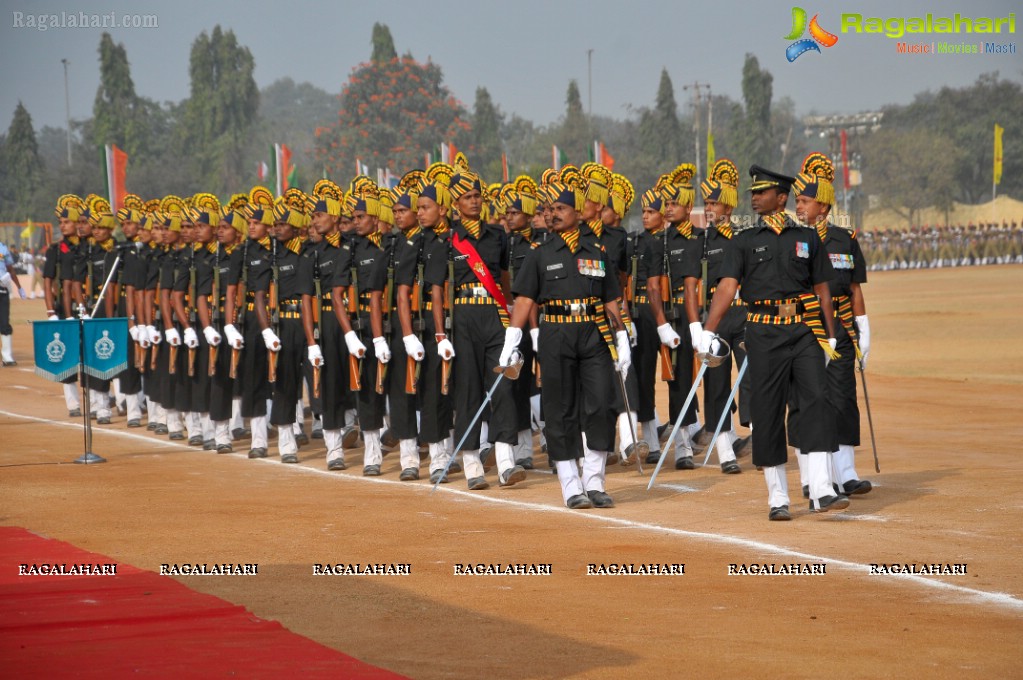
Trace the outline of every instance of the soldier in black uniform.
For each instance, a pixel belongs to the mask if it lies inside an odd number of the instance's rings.
[[[854,232],[831,223],[828,219],[835,202],[833,163],[826,155],[814,152],[807,157],[795,182],[797,218],[804,224],[816,229],[836,274],[829,284],[835,316],[836,350],[841,356],[830,362],[827,369],[827,399],[834,409],[838,446],[832,455],[832,477],[842,493],[849,495],[868,493],[873,488],[869,481],[858,479],[854,465],[854,450],[860,443],[860,417],[856,393],[855,366],[858,357],[865,363],[870,341],[869,327],[861,285],[866,282],[866,263]],[[790,408],[790,443],[799,449],[800,419],[798,409]],[[796,460],[804,462],[800,454]],[[806,488],[805,474],[801,474]]]
[[[144,318],[142,313],[141,294],[145,276],[146,262],[142,254],[143,242],[139,239],[142,203],[138,196],[130,194],[124,198],[124,207],[116,213],[127,242],[127,247],[121,250],[122,260],[116,275],[115,296],[117,300],[116,316],[128,318],[129,332],[132,341],[129,345],[127,368],[115,378],[118,390],[124,397],[128,428],[141,427],[141,416],[142,376],[138,367],[143,351],[139,344],[144,330]]]
[[[385,393],[377,393],[377,374],[391,358],[389,346],[383,334],[382,319],[382,287],[378,285],[376,292],[372,290],[378,268],[387,266],[387,253],[376,223],[381,209],[376,187],[363,184],[359,189],[360,194],[349,194],[346,199],[350,206],[355,232],[350,243],[343,247],[336,268],[333,299],[335,311],[344,310],[344,315],[337,315],[345,334],[350,353],[361,358],[357,407],[364,445],[364,460],[363,475],[368,476],[380,476],[383,457],[380,439],[386,403]],[[343,303],[343,293],[348,290],[348,309]],[[355,332],[354,338],[348,334]]]
[[[181,214],[181,238],[179,242],[170,299],[181,348],[178,352],[175,370],[174,407],[181,415],[189,446],[203,446],[204,440],[198,409],[204,407],[204,401],[208,400],[208,388],[206,394],[200,394],[196,389],[195,380],[198,362],[198,334],[195,328],[195,308],[194,281],[197,253],[202,246],[196,242],[196,228],[190,208],[186,203]]]
[[[114,249],[115,244],[111,236],[115,218],[109,211],[109,205],[104,199],[94,196],[87,210],[79,216],[78,227],[80,246],[75,264],[73,290],[76,301],[85,305],[86,318],[95,310],[96,318],[106,318],[108,310],[105,305],[96,305],[107,274],[107,263],[106,254]],[[91,417],[95,416],[97,424],[111,424],[110,394],[110,381],[85,374],[85,387],[90,390]],[[95,228],[97,236],[92,236]]]
[[[72,287],[74,264],[80,242],[77,233],[77,223],[80,213],[85,209],[82,200],[77,196],[69,194],[59,197],[55,210],[62,238],[52,244],[47,248],[43,270],[44,292],[48,320],[56,320],[74,317],[72,305],[73,300]],[[62,381],[66,406],[70,417],[81,417],[81,408],[77,385],[77,374]]]
[[[706,261],[706,300],[711,300],[721,276],[720,269],[727,250],[732,247],[733,232],[730,219],[737,200],[738,170],[730,160],[722,159],[716,163],[701,187],[708,222],[701,239],[702,260]],[[720,365],[708,368],[704,377],[704,396],[705,422],[708,429],[716,427],[731,391],[732,355],[740,366],[745,358],[744,341],[747,311],[742,297],[735,297],[716,332],[730,345],[731,352]],[[749,437],[739,441],[732,428],[730,415],[719,436],[716,446],[719,461],[725,473],[740,471],[739,464],[734,462],[737,454],[748,448]],[[698,279],[691,279],[687,281],[688,311],[695,322],[690,324],[691,337],[698,338],[703,329],[698,324],[705,314],[705,309],[698,309],[696,290]],[[740,385],[737,397],[740,423],[746,426],[750,424],[749,375],[748,369]]]
[[[454,339],[441,349],[445,335],[437,334],[439,353],[449,349],[456,358],[457,379],[454,384],[455,431],[460,436],[469,429],[463,452],[463,462],[469,490],[480,490],[488,487],[479,453],[486,440],[481,441],[481,424],[478,419],[470,431],[468,426],[496,377],[492,370],[497,363],[504,331],[508,321],[505,301],[509,292],[507,236],[499,226],[481,222],[483,184],[462,159],[450,180],[450,191],[460,218],[452,226],[447,257],[430,257],[425,274],[426,280],[432,287],[433,310],[436,324],[443,327],[444,284],[448,281],[453,288],[452,331]],[[525,470],[515,463],[513,447],[518,441],[515,406],[510,381],[502,381],[494,392],[490,405],[489,440],[493,445],[501,486],[510,486],[525,479]]]
[[[219,242],[214,232],[220,223],[221,209],[219,200],[211,194],[201,193],[194,196],[191,214],[195,227],[195,242],[191,256],[193,271],[189,273],[188,296],[188,320],[193,332],[187,334],[192,341],[188,351],[195,356],[190,356],[188,364],[191,371],[192,411],[198,416],[201,442],[204,450],[217,450],[217,445],[214,421],[210,418],[210,399],[212,391],[210,372],[211,362],[216,369],[216,359],[211,360],[211,348],[216,348],[221,342],[219,331],[213,327],[213,306],[210,298],[213,294],[213,281],[218,265]]]
[[[149,247],[142,252],[147,266],[142,295],[144,320],[146,325],[142,332],[143,342],[140,343],[146,351],[144,359],[146,375],[144,390],[147,400],[148,430],[160,434],[168,434],[167,411],[163,404],[165,384],[169,377],[165,371],[158,370],[162,355],[163,326],[159,287],[163,260],[167,255],[166,232],[161,215],[156,212],[160,202],[156,199],[146,205],[146,213],[143,219],[143,229],[149,232]]]
[[[557,182],[548,187],[552,200],[554,235],[531,251],[517,274],[513,288],[517,296],[511,325],[507,330],[499,364],[511,365],[535,304],[542,305],[538,353],[543,379],[541,397],[545,414],[549,456],[555,460],[564,501],[569,508],[612,507],[614,503],[603,487],[607,454],[614,446],[616,406],[608,397],[614,389],[611,370],[627,371],[632,359],[629,340],[616,303],[621,296],[614,263],[609,262],[605,251],[595,240],[580,234],[578,213],[583,207],[583,193]],[[581,479],[576,459],[584,458]]]
[[[834,495],[828,472],[828,453],[835,449],[834,414],[826,399],[826,362],[836,355],[829,282],[835,274],[815,233],[794,224],[784,212],[793,179],[753,165],[750,170],[753,209],[761,216],[756,225],[735,235],[732,249],[727,252],[698,351],[709,352],[715,340],[714,333],[731,304],[741,282],[741,294],[750,309],[745,333],[751,378],[754,464],[762,467],[768,488],[771,521],[791,519],[785,467],[787,456],[784,412],[791,388],[805,420],[800,430],[801,442],[809,449],[808,470],[812,511],[820,512],[848,507],[847,497]]]

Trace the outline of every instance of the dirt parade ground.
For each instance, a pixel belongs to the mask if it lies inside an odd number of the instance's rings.
[[[234,454],[216,455],[126,426],[124,416],[95,429],[94,450],[109,462],[95,467],[70,464],[82,451],[82,423],[68,418],[59,386],[34,375],[29,319],[44,319],[43,301],[12,302],[16,366],[0,370],[0,525],[20,527],[152,572],[164,565],[240,563],[258,565],[258,574],[243,576],[171,576],[189,588],[225,599],[307,638],[373,665],[414,678],[502,678],[829,677],[1023,677],[1023,539],[1023,268],[1018,265],[875,273],[864,290],[874,338],[867,377],[882,473],[875,473],[861,391],[863,446],[857,450],[857,471],[876,486],[843,512],[811,515],[802,497],[795,463],[788,465],[794,522],[769,522],[765,482],[746,457],[741,476],[722,475],[715,459],[694,471],[662,470],[652,491],[645,490],[651,469],[612,467],[607,485],[618,506],[609,510],[568,511],[542,454],[524,484],[499,489],[492,470],[490,490],[468,493],[461,473],[431,495],[428,481],[399,482],[397,452],[385,457],[382,478],[361,477],[361,449],[348,451],[349,470],[327,473],[322,439],[301,448],[299,466],[246,458],[247,441],[236,442]],[[343,565],[395,565],[390,574],[352,575]],[[668,574],[610,574],[651,565],[681,565]],[[941,564],[938,575],[892,572]],[[487,574],[520,564],[533,575]],[[661,384],[659,413],[667,414],[667,392]],[[766,568],[814,573],[760,575]]]

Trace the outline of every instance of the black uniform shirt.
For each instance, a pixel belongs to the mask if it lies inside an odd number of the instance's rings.
[[[621,293],[616,268],[608,259],[606,252],[592,234],[580,237],[578,250],[573,254],[559,234],[551,234],[547,241],[531,249],[516,276],[512,289],[514,294],[527,297],[541,304],[551,300],[566,300],[584,298],[597,298],[604,302],[612,301],[620,297]]]
[[[668,225],[662,234],[649,240],[651,262],[648,276],[661,276],[666,274],[665,267],[665,249],[667,249],[667,266],[670,272],[671,293],[676,294],[684,290],[684,278],[689,277],[700,277],[703,242],[699,233],[694,228],[688,238],[678,229],[677,225]],[[662,296],[667,297],[667,291],[662,291]]]
[[[278,241],[276,248],[276,264],[278,272],[279,301],[283,302],[287,301],[296,302],[300,301],[302,295],[315,295],[312,268],[307,260],[300,254],[302,247],[301,240],[296,237],[286,243]]]
[[[865,283],[867,279],[865,259],[858,243],[852,232],[829,223],[827,227],[827,234],[824,240],[824,247],[835,271],[835,277],[829,282],[830,290],[833,297],[850,295],[850,283]]]
[[[272,274],[272,244],[267,236],[261,242],[249,241],[246,253],[246,290],[253,293],[257,291],[268,292]]]
[[[196,292],[197,296],[207,296],[213,294],[213,290],[214,270],[219,268],[219,264],[217,260],[217,252],[219,245],[214,243],[214,252],[210,252],[209,248],[206,244],[199,250],[195,251],[196,281]],[[224,296],[224,283],[221,279],[218,296]]]
[[[534,230],[529,239],[523,232],[513,232],[509,238],[509,272],[513,280],[521,267],[527,255],[531,249],[533,241],[542,242],[542,237],[538,238],[538,235]]]
[[[196,268],[196,273],[198,273],[198,261],[201,257],[201,251],[196,251],[195,246],[198,244],[189,244],[177,251],[177,262],[172,291],[190,293],[191,272],[192,268]],[[194,300],[186,300],[186,306],[190,305],[194,305]]]
[[[754,227],[741,231],[733,237],[733,248],[727,251],[721,269],[721,276],[737,279],[741,284],[741,296],[746,303],[780,299],[791,299],[803,294],[812,293],[814,285],[831,281],[834,277],[834,271],[815,230],[799,227],[786,215],[784,229],[778,235],[761,218]]]
[[[409,237],[408,232],[404,232],[395,242],[394,249],[394,282],[395,290],[399,285],[414,286],[419,276],[418,271],[420,263],[425,263],[423,252],[428,236],[432,235],[433,231],[425,231],[418,229],[415,234]]]
[[[342,244],[341,251],[335,270],[334,287],[349,287],[353,281],[352,273],[354,269],[359,296],[364,300],[368,299],[365,294],[375,286],[378,291],[383,289],[380,278],[386,279],[387,254],[383,246],[379,247],[368,238],[356,235],[350,240],[348,245]],[[378,272],[378,268],[383,268],[383,273]]]
[[[655,233],[647,230],[630,239],[630,275],[632,275],[632,262],[635,261],[635,273],[633,285],[636,292],[641,293],[646,290],[647,279],[652,276],[655,269],[664,267],[658,256],[661,251],[661,247],[663,235],[663,230],[659,230]]]
[[[145,290],[151,290],[155,291],[158,286],[162,260],[166,254],[163,248],[155,245],[151,242],[149,247],[143,250],[143,257],[146,268],[144,282],[144,286]]]
[[[145,281],[147,260],[145,259],[144,246],[140,249],[139,242],[134,242],[122,250],[122,261],[119,278],[123,293],[126,286],[131,286],[137,289],[143,289]]]
[[[508,269],[509,252],[507,235],[500,226],[488,224],[480,226],[480,239],[473,239],[459,221],[452,224],[452,234],[457,233],[460,238],[468,241],[475,249],[497,283],[501,282],[501,272]],[[449,255],[445,249],[437,248],[429,252],[424,279],[431,285],[443,285],[447,277],[447,259]],[[469,265],[467,256],[458,251],[450,244],[450,256],[454,261],[454,285],[476,284],[480,281]]]
[[[725,258],[726,251],[733,246],[733,240],[725,236],[715,227],[709,227],[704,233],[706,240],[706,251],[708,270],[708,279],[710,287],[715,287],[722,277],[721,271]]]
[[[628,235],[624,228],[603,226],[601,236],[598,238],[593,230],[586,222],[580,222],[580,232],[583,237],[589,236],[596,239],[605,249],[608,261],[612,266],[613,270],[622,273],[627,273],[629,269]]]

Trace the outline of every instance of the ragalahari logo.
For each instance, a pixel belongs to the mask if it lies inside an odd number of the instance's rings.
[[[807,29],[807,14],[805,10],[799,7],[792,7],[792,31],[783,39],[796,41],[786,48],[786,57],[789,62],[793,62],[800,56],[809,51],[821,52],[819,45],[829,48],[838,43],[838,37],[820,27],[818,20],[819,15],[815,14],[809,24],[809,31],[811,38],[800,39]]]

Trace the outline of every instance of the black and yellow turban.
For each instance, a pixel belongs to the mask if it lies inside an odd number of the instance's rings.
[[[162,216],[162,221],[169,231],[180,232],[184,215],[186,208],[184,201],[179,197],[172,195],[163,198],[160,203],[160,212]]]
[[[692,179],[696,171],[694,164],[684,163],[678,166],[671,172],[667,174],[667,181],[661,188],[661,193],[665,200],[675,202],[681,205],[693,205],[695,197],[695,191],[692,185]]]
[[[535,214],[538,203],[539,188],[533,179],[525,175],[521,175],[515,179],[514,183],[509,184],[510,189],[503,191],[503,202],[506,210],[513,208],[527,215],[531,216]]]
[[[573,207],[576,211],[580,211],[584,208],[585,197],[582,191],[570,185],[560,181],[556,181],[547,185],[546,190],[551,203],[561,203]]]
[[[666,206],[666,202],[663,195],[662,190],[655,187],[644,192],[641,197],[641,204],[644,210],[651,209],[664,214]]]
[[[214,194],[206,193],[199,193],[194,195],[192,200],[191,217],[194,222],[217,226],[219,220],[221,208],[219,201]]]
[[[273,225],[274,221],[274,198],[270,191],[264,187],[257,186],[252,188],[249,194],[246,209],[248,219],[257,221],[267,226]]]
[[[735,164],[727,159],[719,159],[710,170],[708,178],[700,184],[701,192],[704,201],[714,201],[733,208],[737,206],[737,189],[739,181],[739,173]]]
[[[835,192],[833,184],[835,175],[834,165],[830,158],[819,152],[812,152],[804,160],[801,171],[793,183],[797,196],[806,196],[814,199],[820,203],[831,206],[835,206]]]

